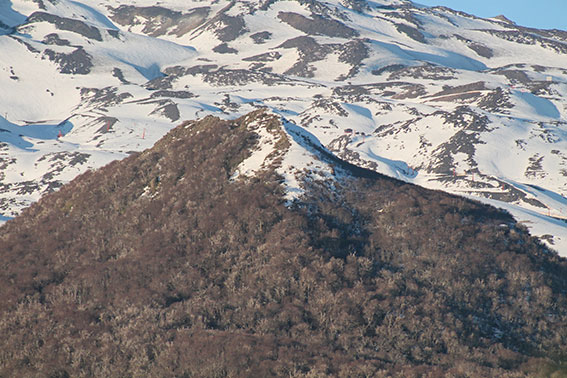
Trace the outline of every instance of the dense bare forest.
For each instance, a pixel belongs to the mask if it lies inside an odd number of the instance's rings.
[[[406,184],[360,169],[330,187],[324,182],[306,181],[304,199],[286,208],[280,177],[269,169],[251,179],[229,180],[233,172],[257,141],[243,119],[224,121],[212,117],[178,126],[151,149],[81,176],[33,206],[0,229],[0,376],[74,377],[79,376],[115,377],[144,376],[211,377],[266,376],[328,376],[351,377],[388,376],[420,377],[543,376],[566,374],[567,353],[567,262],[535,240],[509,214],[468,200]]]

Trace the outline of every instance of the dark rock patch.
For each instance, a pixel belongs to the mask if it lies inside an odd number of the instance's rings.
[[[426,169],[430,172],[446,174],[451,174],[454,168],[454,162],[453,157],[457,154],[461,153],[468,157],[465,160],[472,169],[476,169],[477,164],[474,158],[476,150],[476,145],[485,143],[480,140],[480,133],[488,130],[489,119],[476,113],[466,106],[461,106],[451,113],[443,112],[438,113],[445,119],[445,123],[459,129],[447,142],[442,144],[433,151],[432,156],[433,158]]]
[[[210,8],[204,7],[192,9],[189,13],[184,13],[157,6],[141,7],[122,5],[117,8],[111,8],[112,12],[111,19],[119,24],[123,26],[134,26],[143,23],[144,25],[142,32],[148,35],[156,37],[167,34],[172,34],[181,36],[195,29],[204,23],[210,12]],[[144,21],[140,21],[141,17]]]
[[[495,55],[492,49],[485,45],[468,39],[456,34],[454,36],[458,40],[465,43],[467,47],[468,47],[480,56],[483,57],[487,58],[491,58]]]
[[[259,62],[268,62],[275,61],[281,58],[281,54],[276,51],[271,51],[273,52],[269,52],[241,59],[244,61]]]
[[[186,75],[190,75],[194,76],[198,74],[205,74],[213,71],[218,68],[218,66],[214,64],[209,64],[211,65],[199,65],[195,66],[185,69],[184,73],[182,74]],[[171,71],[166,70],[165,73],[167,74]]]
[[[541,96],[550,96],[554,93],[552,88],[553,82],[543,81],[532,81],[526,85],[532,94],[538,95]]]
[[[536,207],[542,208],[543,209],[548,208],[543,203],[532,197],[528,197],[526,193],[504,182],[499,182],[504,191],[500,192],[487,191],[485,192],[477,192],[477,196],[479,194],[486,198],[488,198],[509,203],[514,202],[524,202]]]
[[[121,83],[125,84],[129,84],[130,82],[127,80],[125,78],[122,71],[118,68],[114,68],[111,75],[119,79]]]
[[[364,59],[368,58],[369,54],[369,50],[363,40],[358,39],[347,43],[343,45],[339,48],[340,53],[339,57],[339,61],[345,63],[349,64],[352,66],[348,74],[340,76],[337,80],[345,80],[349,78],[354,77],[359,71],[361,67],[362,63]]]
[[[203,79],[204,81],[213,85],[223,86],[238,85],[246,85],[252,83],[261,83],[267,85],[273,85],[288,81],[285,77],[273,73],[258,71],[253,71],[242,69],[226,69],[222,68],[215,71],[203,73]]]
[[[421,92],[420,85],[416,85],[415,83],[403,82],[386,82],[363,85],[348,85],[337,88],[333,91],[333,95],[348,101],[377,102],[372,99],[376,96],[390,97],[402,94],[409,94],[416,91]]]
[[[458,86],[453,87],[448,85],[443,86],[443,90],[431,96],[432,97],[443,96],[455,94],[460,94],[464,92],[479,91],[486,90],[485,83],[481,81],[476,82]]]
[[[79,20],[61,17],[44,12],[33,12],[28,18],[26,22],[28,24],[39,22],[47,22],[53,24],[60,30],[70,31],[81,35],[89,39],[100,41],[102,41],[102,36],[99,29],[93,26],[91,26]]]
[[[321,111],[341,117],[348,117],[349,113],[343,108],[340,102],[330,99],[326,98],[322,98],[314,101],[310,108],[320,109]]]
[[[178,66],[174,66],[166,68],[163,72],[164,76],[153,79],[146,83],[145,87],[150,90],[168,90],[174,87],[172,83],[180,77],[187,75],[191,75],[194,76],[200,73],[204,73],[217,68],[219,66],[212,64],[208,65],[200,65],[189,67]]]
[[[425,64],[420,66],[404,67],[397,70],[398,65],[390,66],[393,72],[389,75],[388,80],[400,80],[401,78],[408,77],[417,79],[438,80],[450,80],[455,78],[455,70],[446,67],[438,66],[431,64]],[[386,72],[391,70],[389,68]]]
[[[431,101],[442,102],[451,102],[470,103],[477,99],[481,96],[481,92],[476,91],[474,92],[462,93],[437,97],[431,100]]]
[[[412,126],[420,119],[412,119],[407,121],[401,121],[389,124],[383,124],[377,127],[373,132],[374,135],[379,138],[395,135],[408,132],[412,130]],[[422,145],[425,145],[427,143],[424,141],[422,141]]]
[[[341,99],[345,101],[359,102],[366,98],[369,98],[371,94],[369,90],[365,86],[359,85],[346,85],[344,86],[338,87],[333,90],[333,96]]]
[[[425,37],[420,31],[413,27],[405,24],[396,24],[396,29],[401,33],[406,35],[410,38],[418,42],[422,43],[426,43]]]
[[[39,192],[41,192],[41,188],[40,184],[36,181],[30,181],[32,180],[28,181],[24,181],[17,183],[18,190],[15,192],[19,195],[27,195]]]
[[[105,116],[97,118],[97,122],[103,124],[97,131],[97,133],[107,133],[111,131],[116,123],[118,122],[118,119],[114,117]]]
[[[225,14],[221,14],[210,21],[213,23],[220,22],[225,26],[221,28],[214,31],[216,35],[222,42],[228,42],[232,41],[236,39],[241,35],[248,31],[245,23],[243,18],[239,16],[229,16]]]
[[[324,58],[325,54],[328,50],[323,48],[316,42],[314,38],[307,36],[300,36],[288,40],[281,44],[278,48],[297,48],[302,54],[309,55],[315,55],[319,54],[318,59]]]
[[[240,108],[241,104],[232,101],[229,94],[225,94],[221,102],[215,102],[214,104],[220,108],[224,112],[228,114],[229,114],[236,111]]]
[[[392,98],[401,100],[406,99],[411,99],[421,97],[427,94],[427,92],[424,86],[420,84],[413,84],[415,85],[411,85],[405,86],[403,88],[403,92],[393,95]]]
[[[499,70],[495,71],[495,74],[502,75],[504,76],[513,83],[517,83],[526,84],[530,82],[531,82],[531,80],[527,74],[523,71],[519,70],[505,69],[501,69],[503,70]]]
[[[478,106],[482,109],[486,111],[493,112],[499,112],[503,113],[507,111],[503,110],[513,108],[513,104],[510,103],[510,98],[509,94],[504,91],[500,88],[496,88],[496,89],[487,94],[479,101]]]
[[[172,82],[178,77],[172,76],[165,76],[163,77],[159,77],[151,80],[147,83],[145,85],[146,88],[150,90],[156,90],[160,89],[165,90],[171,89],[173,87]]]
[[[500,15],[493,17],[493,18],[503,22],[506,24],[511,25],[516,25],[516,23],[509,19],[504,15]]]
[[[422,23],[416,16],[415,9],[410,8],[403,5],[400,5],[396,11],[384,13],[389,17],[400,19],[408,22],[418,28],[421,28]]]
[[[281,12],[277,15],[279,19],[296,29],[301,31],[309,35],[323,35],[331,37],[348,38],[353,38],[359,36],[357,31],[334,19],[328,19],[316,14],[313,14],[311,19],[299,14],[291,12]]]
[[[47,9],[43,1],[41,0],[31,0],[36,4],[37,4],[39,8],[43,10],[47,10]]]
[[[401,64],[392,64],[394,65],[390,65],[382,67],[378,69],[375,69],[371,71],[372,74],[378,76],[382,74],[383,73],[391,72],[395,72],[407,67]]]
[[[544,178],[548,175],[543,169],[542,163],[545,158],[538,153],[529,158],[529,164],[526,168],[524,175],[528,178],[533,179],[539,179]]]
[[[44,53],[49,59],[59,65],[59,72],[66,74],[77,74],[84,75],[89,74],[93,65],[91,60],[92,58],[81,46],[69,54],[59,53],[47,48]]]
[[[467,106],[458,106],[453,112],[449,113],[444,113],[445,123],[451,123],[454,127],[461,128],[469,132],[483,132],[490,131],[490,128],[488,126],[490,122],[487,116],[481,115],[477,113]]]
[[[215,52],[221,54],[238,54],[238,50],[237,50],[233,48],[229,47],[227,43],[223,43],[217,46],[212,49]]]
[[[254,42],[254,43],[258,44],[262,44],[264,43],[271,38],[272,34],[271,33],[267,31],[262,31],[264,32],[260,32],[250,35],[250,37]]]
[[[370,10],[371,9],[367,1],[363,0],[343,0],[342,4],[346,7],[355,11],[359,13],[363,13]]]
[[[127,99],[133,97],[132,94],[126,92],[124,93],[117,94],[118,88],[114,87],[106,87],[101,89],[97,88],[82,88],[80,92],[83,102],[90,105],[95,105],[103,108],[117,105],[121,103]]]
[[[320,15],[326,18],[338,18],[346,21],[347,18],[345,14],[335,8],[328,7],[323,1],[317,0],[297,0],[299,4],[303,6],[313,14]]]
[[[284,73],[290,75],[294,75],[302,77],[313,77],[315,69],[309,63],[322,60],[330,53],[334,50],[334,46],[330,45],[319,45],[312,37],[306,36],[300,36],[286,41],[278,47],[283,48],[297,48],[300,56],[300,60]]]
[[[563,30],[554,29],[548,30],[546,30],[532,29],[535,30],[540,34],[549,38],[562,41],[567,43],[567,31]]]
[[[177,104],[171,101],[168,101],[168,102],[158,108],[151,113],[154,114],[160,114],[171,120],[171,122],[179,121],[180,117],[180,113]]]
[[[109,30],[111,29],[107,30],[108,34],[112,37],[116,39],[120,39],[120,31],[116,30]]]
[[[173,87],[172,83],[180,77],[187,75],[195,76],[199,74],[205,74],[215,70],[219,67],[214,64],[209,64],[207,65],[198,65],[190,67],[175,66],[166,68],[164,71],[165,76],[154,79],[150,81],[145,85],[147,89],[152,90],[169,90]]]
[[[39,162],[46,160],[52,163],[64,163],[65,165],[74,166],[86,163],[90,155],[85,153],[77,152],[71,152],[65,151],[63,152],[57,152],[44,155],[37,160]],[[50,171],[52,175],[55,173],[60,173],[62,170],[62,166],[59,166],[57,170],[54,171]],[[116,119],[109,117],[115,120],[116,122]]]
[[[462,130],[460,130],[451,137],[448,142],[442,144],[434,150],[432,154],[434,157],[428,165],[427,170],[430,172],[450,175],[455,166],[455,163],[453,157],[457,154],[461,153],[467,156],[465,161],[472,167],[476,167],[477,165],[474,159],[474,155],[476,151],[475,145],[481,143],[478,134],[472,134]]]
[[[162,90],[158,90],[160,91],[153,92],[151,95],[152,98],[163,97],[174,98],[185,99],[197,97],[198,96],[188,91],[180,91]]]
[[[292,67],[284,72],[285,75],[297,76],[307,78],[311,78],[315,76],[315,68],[304,61],[300,61],[292,66]]]
[[[70,41],[69,41],[65,39],[61,39],[58,34],[54,33],[53,33],[46,35],[43,41],[45,44],[49,45],[66,46],[70,46]]]
[[[527,45],[539,45],[544,48],[552,50],[557,53],[562,54],[567,54],[567,44],[553,39],[543,37],[537,34],[520,30],[490,30],[482,30],[482,31],[507,41]]]
[[[207,65],[198,65],[190,67],[175,66],[166,68],[164,71],[165,76],[154,79],[150,81],[145,85],[147,89],[152,90],[169,90],[173,88],[173,82],[179,78],[188,75],[195,76],[199,74],[205,74],[215,70],[219,67],[214,64],[209,64]]]

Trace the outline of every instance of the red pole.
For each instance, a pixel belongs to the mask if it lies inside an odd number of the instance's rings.
[[[110,127],[110,123],[108,120],[106,123],[106,131],[108,132]]]
[[[142,139],[145,139],[145,135],[146,129],[144,128],[143,130]]]
[[[58,139],[62,137],[63,135],[61,130],[59,130],[57,137]]]

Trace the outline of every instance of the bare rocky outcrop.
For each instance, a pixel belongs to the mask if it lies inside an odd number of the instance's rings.
[[[159,6],[141,7],[126,5],[122,5],[112,9],[112,20],[121,25],[131,27],[138,25],[139,23],[143,23],[144,27],[142,30],[146,34],[157,37],[165,34],[173,34],[179,36],[185,35],[198,27],[204,23],[208,16],[210,11],[208,7],[195,8],[186,13],[175,11]]]
[[[102,41],[102,35],[99,29],[84,22],[79,20],[57,16],[49,13],[39,11],[31,14],[26,20],[26,24],[31,24],[39,22],[47,22],[55,25],[58,29],[73,32],[81,35],[89,39],[98,41]]]

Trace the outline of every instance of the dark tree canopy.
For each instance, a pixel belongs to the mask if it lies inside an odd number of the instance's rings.
[[[23,214],[0,229],[0,376],[174,376],[178,377],[301,376],[401,376],[508,377],[562,374],[567,350],[567,263],[536,240],[506,213],[462,198],[406,184],[379,175],[357,171],[331,188],[324,182],[306,182],[306,194],[302,201],[286,208],[280,178],[270,168],[249,180],[230,180],[231,175],[256,142],[255,134],[246,127],[252,117],[272,117],[260,112],[231,122],[211,117],[178,126],[151,149],[81,176],[27,209]]]

